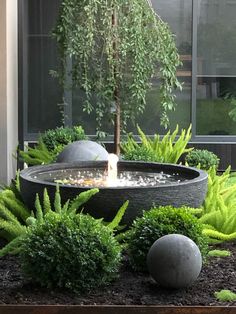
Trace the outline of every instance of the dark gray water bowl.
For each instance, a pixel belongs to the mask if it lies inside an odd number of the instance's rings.
[[[158,173],[162,171],[167,174],[178,174],[182,182],[174,182],[162,185],[155,186],[103,187],[99,188],[100,192],[91,198],[91,200],[86,204],[83,212],[91,214],[94,218],[99,218],[103,217],[105,221],[111,221],[122,204],[129,199],[129,206],[122,221],[125,224],[130,224],[136,217],[141,215],[143,210],[149,210],[152,206],[167,205],[172,205],[176,207],[185,205],[191,207],[197,207],[201,206],[205,197],[207,189],[207,173],[197,169],[178,165],[140,162],[134,162],[122,161],[118,163],[118,171],[142,172],[147,176],[153,173]],[[37,192],[42,200],[43,188],[47,188],[50,198],[54,201],[54,195],[57,184],[53,181],[54,175],[66,171],[74,171],[89,170],[93,171],[96,169],[105,170],[108,162],[102,161],[92,161],[93,162],[58,163],[47,165],[30,167],[20,172],[20,180],[22,196],[26,204],[32,209],[34,208],[35,196]],[[72,199],[81,192],[88,190],[88,187],[73,186],[65,184],[60,185],[61,198],[63,203],[68,199]]]

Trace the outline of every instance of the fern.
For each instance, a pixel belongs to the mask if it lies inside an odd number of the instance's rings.
[[[22,161],[29,165],[35,165],[48,164],[54,161],[55,157],[54,153],[49,151],[43,141],[41,137],[40,136],[38,144],[34,147],[32,148],[28,146],[25,147],[25,151],[20,150],[19,153],[19,155]]]
[[[40,195],[36,194],[35,205],[36,213],[36,217],[39,222],[43,222],[43,211],[42,207],[40,203],[39,196]]]
[[[222,241],[234,241],[236,238],[236,232],[230,234],[226,234],[221,232],[210,229],[203,229],[203,234],[207,235],[209,238]]]
[[[51,204],[49,196],[46,187],[44,190],[43,199],[43,203],[44,213],[46,213],[51,211]]]
[[[21,235],[14,239],[9,243],[3,247],[0,251],[0,257],[2,257],[8,254],[16,254],[20,252],[20,247],[22,243],[23,239],[23,236]]]
[[[13,239],[19,236],[20,235],[25,232],[25,226],[22,225],[17,223],[13,223],[12,221],[8,221],[0,218],[0,230],[4,230],[5,231],[7,235],[6,238],[9,239]]]
[[[0,217],[6,220],[11,221],[11,222],[16,224],[19,223],[19,222],[16,216],[4,205],[0,203]]]
[[[29,228],[34,225],[37,220],[40,223],[44,221],[44,216],[52,211],[50,199],[47,191],[45,188],[44,192],[42,205],[38,194],[36,195],[35,204],[35,214],[33,213],[26,218],[23,223],[19,222],[13,212],[9,210],[0,203],[0,230],[4,236],[10,243],[5,246],[0,252],[0,256],[10,253],[17,253],[21,249],[14,245],[17,243],[19,245],[28,229]],[[61,200],[59,186],[57,186],[54,199],[54,205],[55,211],[58,215],[67,214],[73,215],[77,215],[77,211],[79,207],[90,199],[94,194],[98,193],[99,189],[95,189],[80,193],[71,203],[69,199],[62,207],[61,204]]]
[[[7,187],[6,189],[1,192],[0,193],[0,204],[1,204],[10,210],[17,218],[23,220],[21,221],[25,221],[30,214],[30,212],[28,208],[25,205],[18,197],[10,188],[11,187]],[[1,212],[0,210],[0,214],[1,216]]]
[[[91,197],[99,192],[99,189],[95,188],[81,193],[75,198],[71,201],[68,211],[70,213],[75,211],[79,209],[84,203],[88,202]]]
[[[188,152],[192,150],[193,148],[186,149],[188,143],[191,138],[191,124],[187,131],[182,129],[180,136],[177,140],[177,136],[179,129],[178,124],[172,135],[169,130],[166,135],[161,140],[159,135],[155,134],[153,139],[147,137],[138,125],[137,127],[139,136],[141,141],[140,145],[133,139],[132,134],[128,136],[127,142],[121,144],[124,154],[124,159],[129,160],[142,160],[136,157],[139,156],[140,148],[142,148],[141,152],[147,150],[147,154],[142,156],[144,161],[152,161],[154,162],[159,161],[169,163],[177,163],[180,158],[183,154]]]
[[[208,173],[208,191],[203,206],[203,210],[202,215],[199,219],[201,223],[205,224],[204,233],[210,237],[212,241],[231,241],[236,239],[236,185],[230,186],[232,187],[227,187],[227,182],[230,175],[230,167],[220,176],[217,175],[216,167],[212,167]]]
[[[126,201],[121,207],[118,211],[115,217],[114,218],[114,219],[106,226],[112,230],[115,230],[119,225],[124,215],[129,204],[129,201]]]

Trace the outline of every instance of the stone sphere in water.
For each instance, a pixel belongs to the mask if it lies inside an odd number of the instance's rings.
[[[171,288],[183,288],[188,286],[192,284],[198,277],[200,273],[202,265],[202,257],[199,249],[197,245],[189,238],[183,235],[175,234],[171,234],[162,237],[154,242],[149,251],[147,257],[147,263],[148,269],[151,275],[159,285],[164,287]]]
[[[107,160],[109,155],[105,148],[99,144],[93,141],[85,140],[80,140],[67,145],[62,152],[58,155],[57,160],[57,162],[61,162],[70,163],[78,161],[86,161]]]

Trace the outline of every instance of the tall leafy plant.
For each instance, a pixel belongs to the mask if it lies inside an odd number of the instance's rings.
[[[183,129],[180,134],[178,138],[177,137],[179,130],[178,124],[173,133],[168,132],[162,139],[159,134],[155,134],[154,138],[150,138],[145,135],[142,130],[138,126],[138,133],[141,141],[140,145],[131,135],[128,136],[128,140],[121,145],[122,149],[124,153],[124,159],[129,160],[137,160],[159,162],[173,163],[177,163],[180,157],[185,153],[189,152],[194,148],[186,148],[188,143],[191,138],[191,125],[187,130]]]
[[[201,223],[205,224],[203,232],[215,242],[220,241],[231,241],[236,239],[236,184],[229,187],[226,186],[230,173],[230,167],[219,177],[215,168],[214,167],[209,170],[208,175],[208,190],[206,198],[203,205],[203,210],[202,215],[199,219]]]
[[[72,81],[72,87],[77,87],[84,91],[86,97],[82,107],[88,114],[95,110],[98,130],[101,130],[103,121],[110,119],[114,124],[114,132],[115,152],[119,154],[120,138],[120,129],[126,125],[127,120],[134,120],[136,115],[143,112],[146,104],[145,98],[147,90],[151,85],[151,79],[155,74],[160,78],[161,84],[160,91],[162,111],[161,122],[164,126],[168,125],[167,111],[175,108],[173,89],[181,86],[176,77],[176,69],[180,62],[173,36],[167,24],[155,13],[150,0],[98,0],[94,1],[88,0],[62,0],[58,22],[53,32],[58,44],[61,63],[61,68],[55,74],[64,87],[68,87],[68,76]],[[72,69],[67,70],[68,59],[73,59]]]

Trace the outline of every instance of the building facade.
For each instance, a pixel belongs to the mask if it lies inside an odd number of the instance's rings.
[[[22,146],[25,141],[36,141],[40,132],[62,125],[62,118],[67,125],[81,124],[89,135],[95,134],[95,116],[83,113],[81,103],[84,94],[79,90],[63,91],[56,80],[49,74],[50,70],[55,70],[58,65],[56,44],[52,37],[51,32],[56,21],[61,0],[0,0],[1,27],[0,32],[1,37],[0,62],[2,70],[0,77],[1,81],[0,88],[1,124],[0,144],[1,154],[0,160],[1,170],[1,181],[9,180],[14,170],[10,160],[18,141]],[[236,161],[234,161],[236,136],[236,44],[235,26],[236,0],[152,0],[153,6],[163,20],[167,21],[176,37],[176,41],[183,64],[178,70],[177,74],[179,79],[183,84],[183,91],[176,93],[178,105],[176,111],[170,114],[171,128],[175,128],[176,124],[183,128],[187,128],[192,123],[193,135],[192,141],[195,146],[205,147],[217,153],[223,160],[222,169],[231,163],[236,169]],[[159,119],[158,90],[158,80],[154,78],[152,88],[147,97],[147,106],[144,114],[137,120],[146,134],[164,133],[164,129],[160,126]],[[18,50],[16,47],[18,39]]]

